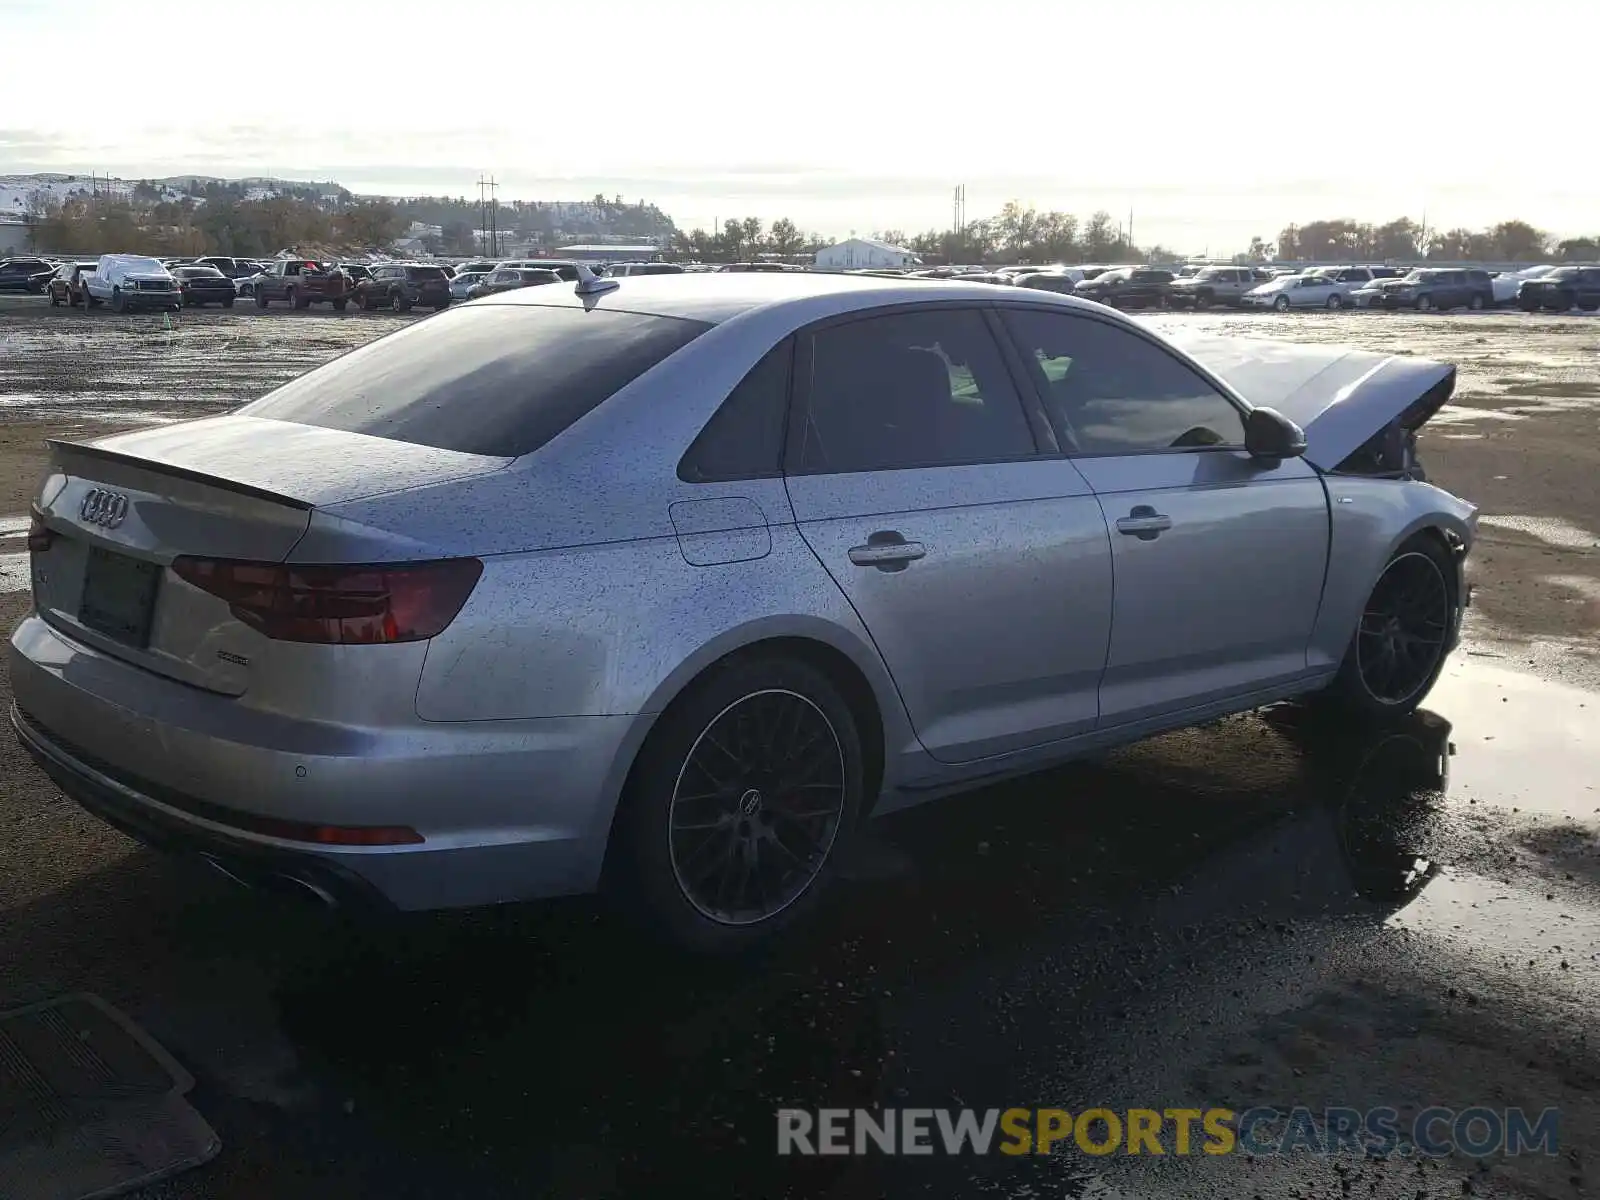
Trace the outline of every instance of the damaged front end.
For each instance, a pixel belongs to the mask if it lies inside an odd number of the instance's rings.
[[[1417,456],[1417,430],[1446,404],[1454,392],[1457,372],[1452,365],[1405,355],[1387,355],[1345,348],[1179,333],[1170,339],[1252,406],[1273,407],[1306,431],[1306,459],[1325,473],[1371,477],[1420,480],[1427,478]]]
[[[1448,374],[1351,454],[1331,470],[1332,474],[1425,481],[1428,477],[1417,453],[1418,429],[1449,401],[1455,385],[1456,371],[1451,367]]]

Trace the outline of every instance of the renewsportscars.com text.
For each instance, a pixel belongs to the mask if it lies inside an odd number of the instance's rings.
[[[777,1152],[781,1155],[1021,1155],[1077,1152],[1088,1155],[1203,1155],[1356,1154],[1371,1157],[1442,1157],[1457,1151],[1467,1155],[1558,1153],[1560,1111],[1549,1107],[1532,1116],[1520,1109],[1429,1107],[1406,1119],[1394,1108],[1253,1108],[1242,1112],[1216,1107],[1112,1110],[1094,1107],[1075,1112],[1060,1108],[960,1109],[780,1109],[777,1113]]]

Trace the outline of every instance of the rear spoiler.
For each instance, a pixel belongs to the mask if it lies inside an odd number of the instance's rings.
[[[304,511],[312,511],[315,506],[308,501],[216,475],[166,463],[159,460],[105,449],[86,444],[59,439],[46,439],[44,443],[56,456],[65,458],[76,457],[115,463],[169,476]]]

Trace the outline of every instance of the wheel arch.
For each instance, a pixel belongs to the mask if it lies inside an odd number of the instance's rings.
[[[702,680],[734,663],[764,656],[783,657],[801,661],[822,672],[840,691],[856,720],[863,747],[865,783],[862,817],[870,815],[885,781],[888,747],[911,736],[908,716],[884,665],[868,642],[824,620],[810,619],[798,621],[760,621],[732,630],[709,643],[661,681],[632,729],[606,785],[602,810],[597,813],[597,834],[602,834],[605,846],[602,873],[611,856],[617,813],[646,744],[661,720]]]

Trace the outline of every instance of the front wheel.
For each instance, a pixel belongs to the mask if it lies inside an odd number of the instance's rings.
[[[1431,296],[1424,295],[1418,297],[1415,303],[1416,310],[1420,312],[1432,311],[1436,306]]]
[[[1291,302],[1287,296],[1281,295],[1274,300],[1274,308],[1280,312],[1287,312],[1291,306]]]
[[[680,948],[698,953],[735,953],[766,941],[805,917],[820,901],[842,848],[864,807],[866,774],[858,719],[832,679],[809,663],[786,657],[735,659],[715,667],[672,705],[653,729],[631,774],[618,816],[607,872],[608,887],[641,925]]]
[[[58,307],[62,304],[56,293],[52,290],[49,294],[49,302],[51,307]]]
[[[1340,709],[1367,719],[1389,719],[1409,714],[1421,704],[1445,665],[1459,621],[1458,569],[1450,551],[1434,536],[1421,535],[1403,544],[1388,561],[1364,606],[1355,633],[1326,698]]]
[[[256,307],[260,310],[267,310],[269,303],[268,298],[264,288],[259,288],[254,291],[254,302]]]
[[[113,290],[111,301],[111,307],[114,312],[121,313],[125,311],[126,303],[124,295],[119,288]]]
[[[348,301],[344,298],[340,298],[332,301],[332,306],[335,311],[342,312],[346,310]]]
[[[392,296],[392,304],[393,310],[397,313],[404,313],[409,312],[412,307],[412,301],[401,292],[397,291]]]
[[[1326,303],[1326,307],[1330,310],[1336,311],[1342,309],[1343,304],[1341,296],[1337,294],[1331,294]]]

